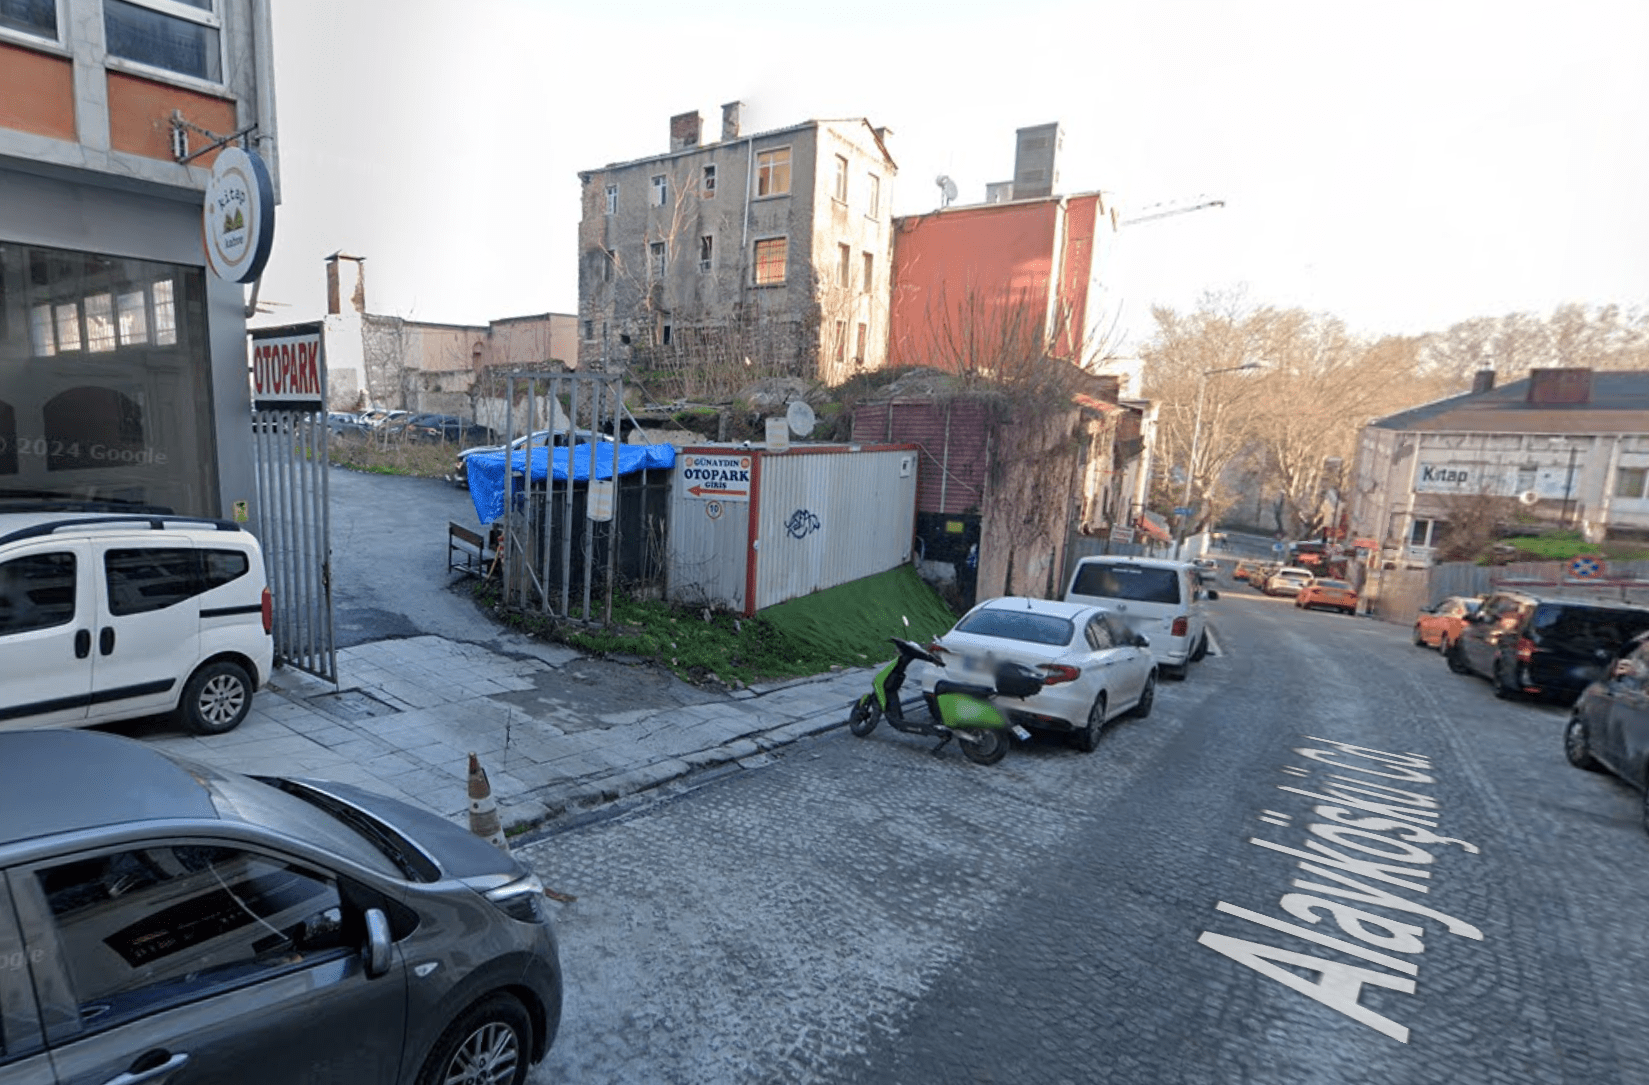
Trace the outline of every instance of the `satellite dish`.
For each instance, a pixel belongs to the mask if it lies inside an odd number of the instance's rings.
[[[1527,490],[1518,495],[1518,501],[1525,506],[1533,506],[1539,501],[1540,496],[1536,490]]]
[[[787,409],[786,416],[790,430],[798,437],[806,437],[811,433],[816,424],[815,412],[805,401],[797,400],[790,403]]]
[[[946,175],[939,175],[935,181],[942,193],[942,200],[941,207],[946,207],[957,198],[958,190],[953,180]]]

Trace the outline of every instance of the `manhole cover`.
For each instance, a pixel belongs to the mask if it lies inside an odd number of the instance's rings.
[[[309,703],[317,709],[340,720],[353,721],[397,713],[397,709],[359,690],[350,690],[337,693],[319,695],[308,699]]]

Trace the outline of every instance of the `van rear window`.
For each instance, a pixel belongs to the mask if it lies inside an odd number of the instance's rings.
[[[1542,603],[1536,609],[1532,623],[1535,636],[1542,645],[1561,645],[1572,650],[1588,653],[1600,649],[1613,653],[1628,640],[1649,628],[1649,611],[1622,610],[1554,603]]]
[[[1090,563],[1080,568],[1071,590],[1073,594],[1082,596],[1170,604],[1181,603],[1179,577],[1174,570],[1122,564]]]

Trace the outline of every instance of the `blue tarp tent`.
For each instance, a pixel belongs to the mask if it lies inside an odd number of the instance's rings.
[[[506,452],[471,455],[466,466],[470,492],[480,523],[491,524],[503,516],[505,496]],[[596,447],[595,476],[598,480],[613,477],[613,450],[617,451],[617,473],[622,476],[649,469],[674,467],[676,451],[672,445],[615,445],[604,441]],[[530,479],[541,484],[552,472],[556,481],[588,482],[590,475],[591,446],[579,443],[575,448],[538,446],[531,449]],[[508,475],[518,479],[529,470],[527,449],[509,453]],[[524,488],[518,480],[514,488],[518,491]]]

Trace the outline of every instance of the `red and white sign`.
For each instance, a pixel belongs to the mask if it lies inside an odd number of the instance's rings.
[[[325,409],[325,372],[321,330],[317,324],[312,330],[299,332],[294,329],[259,329],[269,334],[261,335],[254,330],[251,361],[254,406],[258,409]]]
[[[716,455],[684,454],[680,460],[681,480],[688,495],[696,499],[730,501],[749,501],[750,495],[752,458],[747,455]]]

